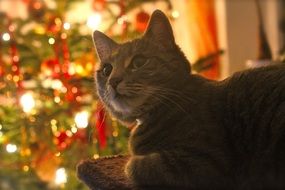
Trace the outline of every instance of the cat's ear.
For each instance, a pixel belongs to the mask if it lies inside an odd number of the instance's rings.
[[[113,50],[119,45],[107,36],[101,32],[99,31],[94,31],[93,36],[93,40],[97,53],[97,54],[101,61],[103,61],[107,59],[112,53],[112,49]]]
[[[145,38],[150,38],[148,39],[154,40],[165,47],[166,48],[173,48],[175,45],[175,41],[171,25],[167,17],[163,12],[159,10],[155,10],[152,14],[146,31],[144,35]]]

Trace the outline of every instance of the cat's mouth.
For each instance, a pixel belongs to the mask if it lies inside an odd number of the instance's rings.
[[[113,110],[124,115],[128,116],[132,115],[140,110],[142,105],[145,103],[147,96],[143,95],[142,93],[138,94],[136,91],[136,93],[130,92],[121,88],[122,89],[117,89],[109,88],[108,91],[109,96],[107,101],[108,101]]]
[[[133,94],[128,93],[123,91],[115,90],[111,89],[113,90],[110,90],[111,99],[113,99],[117,101],[125,101],[132,100],[137,98],[138,97]]]
[[[131,113],[131,109],[126,99],[121,95],[116,95],[115,98],[114,96],[110,102],[113,109],[118,112],[125,114],[129,114]]]
[[[110,97],[110,101],[108,101],[112,104],[110,104],[113,108],[115,110],[118,112],[129,115],[130,114],[139,107],[143,104],[144,98],[136,96],[130,96],[118,93],[115,94],[114,93],[112,97]]]

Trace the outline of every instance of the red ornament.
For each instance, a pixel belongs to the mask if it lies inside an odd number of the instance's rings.
[[[106,122],[106,114],[102,103],[100,102],[97,103],[96,120],[96,125],[98,136],[98,140],[100,149],[101,149],[105,148],[107,144],[106,133],[106,127],[107,129]]]
[[[54,141],[57,146],[58,150],[60,151],[64,150],[69,147],[72,141],[71,140],[70,136],[67,136],[69,135],[65,132],[67,131],[61,131],[55,134],[55,138]]]
[[[63,63],[61,69],[63,74],[65,78],[69,79],[71,76],[69,72],[70,66],[70,56],[68,44],[66,39],[64,38],[62,38],[61,41],[62,45],[62,49]]]
[[[87,134],[86,129],[78,129],[77,131],[73,136],[74,139],[79,141],[80,142],[85,144],[86,142],[87,144]]]
[[[4,69],[1,65],[0,67],[0,76],[1,78],[4,74]]]
[[[28,0],[24,1],[28,4],[28,11],[31,15],[33,18],[37,19],[41,19],[45,14],[46,10],[46,6],[43,0],[32,0],[26,1]]]
[[[106,4],[106,0],[93,0],[92,6],[95,11],[101,11],[105,8]]]
[[[146,30],[147,26],[150,16],[149,14],[143,11],[140,11],[136,16],[136,26],[135,26],[137,31],[142,32],[144,32]]]
[[[66,83],[66,84],[63,85],[66,87],[65,100],[68,100],[66,101],[71,102],[78,103],[79,100],[80,102],[80,97],[82,94],[82,92],[81,92],[79,87],[77,86]]]
[[[44,61],[43,63],[42,61],[41,68],[41,72],[46,76],[55,78],[59,77],[61,69],[60,71],[60,63],[58,59],[54,58],[53,59],[49,59]]]
[[[48,19],[47,26],[47,31],[53,34],[56,34],[61,31],[62,27],[62,19],[58,16],[53,15]]]

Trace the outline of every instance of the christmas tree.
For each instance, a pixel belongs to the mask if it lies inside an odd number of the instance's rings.
[[[119,42],[131,39],[138,36],[145,30],[151,11],[147,12],[143,7],[147,4],[154,4],[156,0],[116,0],[112,1],[100,0],[87,1],[83,0],[61,0],[57,1],[31,0],[21,0],[28,14],[26,18],[12,18],[5,13],[0,13],[0,150],[0,189],[4,190],[63,189],[87,189],[76,178],[76,165],[81,159],[117,154],[125,154],[127,150],[128,129],[121,125],[106,113],[96,94],[93,78],[93,70],[98,62],[91,37],[92,31],[98,28]],[[86,20],[79,22],[69,22],[68,15],[77,13],[72,13],[73,7],[88,6],[94,11]],[[171,17],[172,7],[170,1],[166,0],[158,2],[164,4]]]
[[[127,154],[127,141],[129,134],[129,130],[108,114],[97,96],[93,76],[94,69],[98,61],[96,55],[91,36],[93,30],[99,29],[118,42],[123,42],[140,36],[146,28],[151,12],[160,7],[173,20],[179,17],[179,11],[173,10],[170,0],[24,0],[10,1],[0,0],[5,3],[21,3],[23,11],[27,13],[25,17],[13,17],[5,12],[0,12],[0,150],[0,190],[74,189],[87,189],[76,177],[76,166],[79,161],[88,158],[97,158],[102,156],[120,154]],[[218,51],[201,58],[194,63],[192,69],[198,72],[211,68],[217,57],[223,51]],[[81,14],[89,9],[88,18]]]

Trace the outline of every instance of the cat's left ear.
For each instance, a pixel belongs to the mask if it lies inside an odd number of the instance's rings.
[[[112,50],[117,49],[115,48],[119,45],[107,36],[101,32],[99,31],[94,31],[93,35],[93,39],[97,53],[98,57],[100,58],[101,62],[105,60],[112,55]]]
[[[145,38],[148,38],[160,44],[165,48],[170,49],[174,47],[175,45],[175,41],[172,28],[170,23],[167,17],[163,12],[159,10],[155,10],[151,16],[147,29],[144,35]]]

